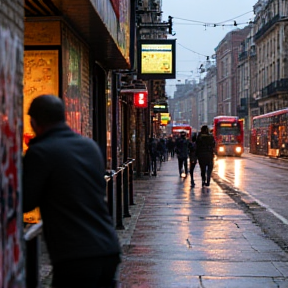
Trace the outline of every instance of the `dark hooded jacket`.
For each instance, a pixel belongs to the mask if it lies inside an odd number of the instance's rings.
[[[117,255],[120,253],[120,246],[112,222],[105,199],[106,195],[105,166],[99,147],[92,139],[86,138],[74,132],[65,124],[61,124],[42,135],[31,140],[23,162],[23,209],[25,213],[39,206],[43,222],[43,231],[52,263],[76,259]]]
[[[188,151],[188,146],[189,142],[188,141],[185,137],[186,136],[182,136],[176,140],[176,151],[178,158],[182,159],[186,159],[188,157],[189,149]]]
[[[200,133],[197,138],[196,143],[196,156],[199,157],[203,156],[207,156],[209,155],[213,157],[214,153],[215,146],[215,142],[214,138],[211,134],[201,133]]]

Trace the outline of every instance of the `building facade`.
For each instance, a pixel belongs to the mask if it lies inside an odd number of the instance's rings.
[[[93,139],[99,143],[108,169],[119,166],[119,161],[126,161],[118,154],[114,156],[113,151],[119,151],[123,153],[123,147],[116,147],[122,144],[116,139],[121,136],[118,131],[112,131],[113,121],[121,121],[119,101],[117,93],[118,77],[117,70],[130,68],[130,26],[131,6],[128,0],[121,1],[121,6],[119,1],[102,1],[98,0],[81,2],[81,16],[79,12],[79,1],[62,2],[49,0],[44,3],[38,3],[38,1],[29,0],[25,2],[24,73],[24,136],[28,137],[33,135],[27,114],[29,103],[40,94],[49,93],[62,98],[65,103],[67,123],[76,132]]]
[[[205,81],[207,89],[207,125],[212,128],[213,122],[214,117],[217,116],[217,70],[215,65],[212,66],[211,66],[207,69],[207,73],[205,77]]]
[[[288,91],[287,76],[287,50],[288,48],[286,39],[287,35],[287,1],[269,0],[260,0],[253,6],[254,10],[255,18],[250,32],[241,45],[239,56],[238,75],[238,86],[239,100],[237,108],[239,117],[245,119],[245,145],[250,146],[250,131],[253,117],[259,115],[282,109],[288,107],[287,96]]]
[[[66,1],[2,0],[0,4],[0,43],[1,47],[0,60],[0,76],[3,87],[0,92],[1,107],[0,112],[0,164],[1,232],[0,288],[25,287],[25,262],[23,236],[23,226],[21,176],[22,155],[26,152],[28,142],[34,135],[29,123],[27,113],[29,105],[34,98],[42,94],[52,94],[63,99],[65,105],[67,122],[74,131],[82,135],[93,139],[99,143],[105,160],[107,170],[114,169],[123,164],[132,154],[128,141],[134,136],[126,132],[133,123],[128,119],[133,118],[133,110],[131,102],[122,100],[118,91],[122,71],[133,67],[135,48],[135,21],[133,17],[135,13],[135,2],[127,0],[72,0]]]
[[[239,50],[241,42],[245,39],[249,32],[251,28],[248,26],[243,29],[237,29],[230,32],[224,37],[218,45],[215,50],[216,54],[217,70],[217,101],[218,105],[217,112],[218,115],[237,115],[237,109],[236,109],[238,101],[237,80],[237,74],[238,58]]]
[[[288,44],[286,40],[288,35],[287,28],[288,23],[287,20],[288,6],[287,1],[273,0],[268,1],[260,0],[255,4],[254,9],[255,12],[254,39],[256,47],[257,59],[257,99],[260,110],[260,114],[262,114],[281,109],[288,106],[288,68],[287,64],[288,50]]]

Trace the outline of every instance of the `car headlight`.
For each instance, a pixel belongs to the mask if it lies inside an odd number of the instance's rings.
[[[236,151],[235,149],[236,153],[241,153],[242,149],[241,147],[236,147]]]
[[[225,151],[224,146],[220,146],[222,147],[219,147],[218,151],[220,152],[224,152]]]

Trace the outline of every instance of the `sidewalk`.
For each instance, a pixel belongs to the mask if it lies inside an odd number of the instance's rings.
[[[185,179],[179,178],[176,158],[164,163],[157,177],[144,177],[134,181],[134,198],[136,205],[130,206],[131,218],[124,218],[125,230],[118,230],[119,239],[123,246],[123,261],[120,267],[120,288],[191,288],[195,287],[232,288],[249,288],[288,287],[288,255],[277,245],[264,234],[261,230],[213,180],[210,187],[201,188],[201,183],[199,167],[197,164],[195,172],[196,188],[190,189],[190,175]]]

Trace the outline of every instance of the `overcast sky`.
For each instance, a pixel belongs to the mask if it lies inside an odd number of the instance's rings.
[[[172,96],[176,83],[184,83],[185,79],[190,80],[194,79],[199,80],[199,77],[204,77],[204,74],[200,74],[198,69],[202,63],[205,67],[207,56],[213,61],[211,57],[215,52],[214,50],[227,33],[236,28],[244,28],[248,23],[254,19],[253,7],[257,2],[257,0],[162,0],[162,21],[168,21],[168,15],[173,16],[173,31],[176,35],[168,37],[176,40],[176,80],[166,80],[166,91],[168,96]],[[233,25],[236,20],[237,26]]]

